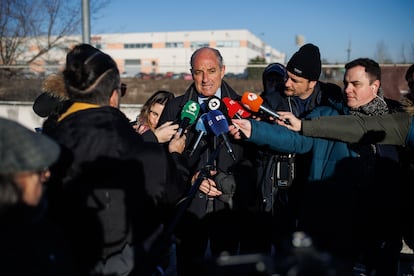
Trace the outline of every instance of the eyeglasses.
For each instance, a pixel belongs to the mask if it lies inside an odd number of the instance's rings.
[[[119,89],[121,93],[121,97],[124,97],[126,93],[127,89],[127,84],[123,83],[122,82],[119,88]]]

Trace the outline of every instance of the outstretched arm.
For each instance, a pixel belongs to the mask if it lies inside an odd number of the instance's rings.
[[[399,113],[388,114],[381,116],[363,116],[345,115],[325,117],[318,117],[311,120],[302,120],[302,131],[303,135],[315,137],[335,139],[347,142],[356,143],[377,143],[384,144],[405,145],[412,123],[412,115],[405,112],[397,112]]]

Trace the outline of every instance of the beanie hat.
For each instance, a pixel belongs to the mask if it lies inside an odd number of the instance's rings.
[[[318,80],[321,73],[321,61],[319,49],[318,47],[309,43],[302,46],[291,58],[287,64],[286,68],[290,72],[298,76],[305,78],[309,80]]]

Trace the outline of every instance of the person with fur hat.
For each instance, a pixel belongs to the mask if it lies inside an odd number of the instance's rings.
[[[14,121],[4,118],[0,118],[0,257],[0,275],[76,275],[72,269],[71,254],[60,229],[46,219],[45,214],[47,206],[43,196],[44,185],[50,176],[49,167],[59,158],[60,148],[58,144],[44,135],[35,132]]]

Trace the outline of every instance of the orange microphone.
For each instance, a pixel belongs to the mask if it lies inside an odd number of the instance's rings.
[[[266,113],[268,115],[272,117],[282,121],[287,124],[289,124],[290,123],[286,120],[281,119],[279,114],[267,108],[262,105],[264,99],[255,93],[251,92],[245,92],[242,97],[241,99],[241,103],[247,108],[252,111],[257,113],[260,112]]]

